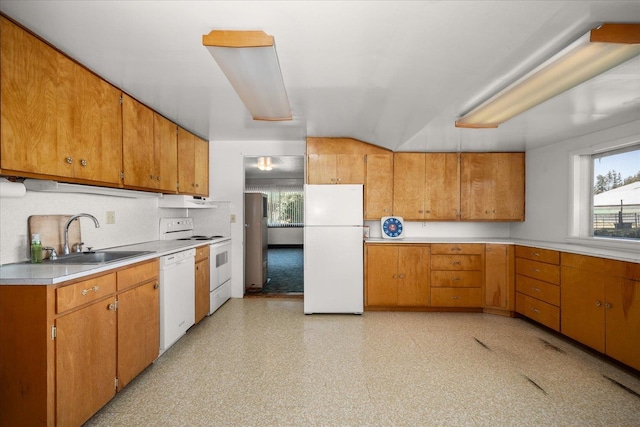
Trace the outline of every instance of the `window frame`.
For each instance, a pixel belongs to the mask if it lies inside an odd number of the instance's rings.
[[[593,205],[594,187],[593,156],[616,151],[622,151],[634,146],[640,146],[640,138],[636,135],[595,145],[570,152],[569,160],[570,180],[568,235],[566,239],[569,243],[623,250],[640,250],[640,240],[593,236]]]

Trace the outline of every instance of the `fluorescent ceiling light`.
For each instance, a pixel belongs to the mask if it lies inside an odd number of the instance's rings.
[[[500,124],[532,108],[537,105],[570,89],[640,54],[640,24],[604,24],[584,35],[557,54],[517,81],[466,114],[455,122],[456,127],[469,128],[496,128]]]
[[[213,30],[207,35],[203,35],[203,43],[214,58],[252,116],[254,120],[267,120],[272,121],[291,120],[292,116],[274,43],[274,38],[261,31],[233,31]]]

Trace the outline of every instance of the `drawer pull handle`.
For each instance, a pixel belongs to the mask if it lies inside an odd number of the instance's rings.
[[[452,296],[451,299],[454,300],[459,300],[463,298],[460,296]]]
[[[540,314],[541,313],[540,310],[537,309],[532,307],[532,308],[531,310],[537,314]]]
[[[532,268],[532,271],[538,273],[540,272],[540,270],[536,268]]]
[[[450,250],[454,251],[458,252],[461,251],[461,248],[457,247],[455,247]]]
[[[539,253],[535,252],[531,252],[531,256],[534,256],[539,257],[540,255]]]
[[[459,281],[462,279],[458,277],[455,277],[450,280],[455,281]]]
[[[602,305],[601,301],[597,300],[595,303],[596,308],[597,307],[600,307]]]
[[[540,292],[542,291],[538,288],[534,287],[532,287],[531,290],[536,292]]]
[[[92,288],[84,289],[82,290],[81,295],[84,296],[89,292],[92,291],[97,292],[99,288],[98,286],[93,286]]]
[[[459,265],[462,263],[459,261],[453,261],[452,260],[451,265]]]

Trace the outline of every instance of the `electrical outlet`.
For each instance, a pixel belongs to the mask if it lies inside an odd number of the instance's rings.
[[[107,211],[106,214],[106,224],[115,224],[115,211]]]
[[[236,216],[235,214],[231,214],[230,217],[230,221],[231,223],[235,223],[236,221]]]

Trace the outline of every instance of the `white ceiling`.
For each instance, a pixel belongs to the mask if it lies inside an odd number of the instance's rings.
[[[640,59],[633,60],[534,109],[494,129],[455,129],[453,121],[492,91],[504,85],[601,22],[640,22],[640,1],[214,1],[58,1],[0,0],[0,10],[123,90],[188,129],[210,140],[299,140],[308,136],[341,136],[352,137],[397,151],[515,151],[528,149],[635,120],[640,116]],[[254,122],[202,42],[202,36],[214,29],[262,30],[274,37],[294,118],[291,122]]]

